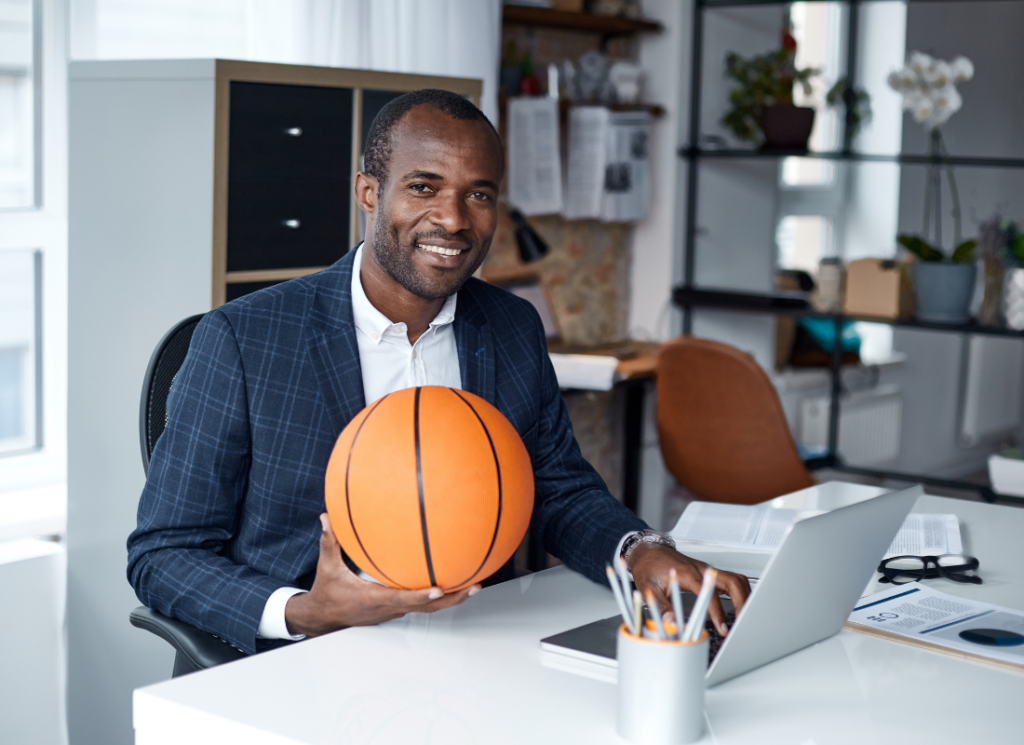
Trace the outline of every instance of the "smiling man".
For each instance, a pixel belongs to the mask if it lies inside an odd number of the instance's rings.
[[[681,554],[612,497],[595,471],[580,455],[548,356],[540,318],[528,303],[472,277],[486,256],[496,227],[498,186],[504,173],[503,149],[495,129],[475,106],[453,93],[426,89],[401,96],[384,107],[367,133],[365,170],[356,176],[355,199],[368,218],[367,241],[326,270],[249,295],[208,313],[198,327],[168,403],[169,424],[155,447],[139,508],[138,527],[129,538],[128,577],[142,603],[215,633],[251,653],[265,640],[292,639],[449,607],[474,596],[480,584],[445,596],[440,589],[394,590],[364,579],[345,560],[324,513],[324,474],[335,440],[346,424],[367,404],[392,391],[419,385],[442,385],[471,391],[493,403],[517,428],[531,457],[536,489],[531,528],[547,550],[594,581],[604,582],[604,565],[617,551],[625,556],[639,588],[653,590],[666,609],[668,572],[675,568],[686,589],[697,590],[704,565]],[[750,591],[745,578],[720,572],[719,585],[740,607]],[[516,576],[511,561],[482,584],[493,584]],[[724,634],[724,615],[716,597],[710,614]]]

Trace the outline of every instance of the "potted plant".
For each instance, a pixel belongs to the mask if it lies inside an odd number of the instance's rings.
[[[977,269],[975,261],[976,239],[963,240],[959,199],[954,173],[942,136],[941,127],[963,104],[954,84],[971,79],[974,65],[967,58],[959,57],[949,62],[937,59],[915,51],[901,70],[890,73],[888,85],[903,96],[903,106],[929,132],[929,153],[922,235],[899,234],[897,241],[918,258],[911,267],[919,319],[938,322],[961,323],[969,320],[969,308],[974,289]],[[941,179],[943,166],[947,175],[951,196],[954,227],[953,249],[947,256],[942,247]]]
[[[999,256],[1005,269],[1005,274],[1000,289],[1001,310],[1006,326],[1018,330],[1024,330],[1024,236],[1016,222],[1005,218],[998,220],[997,227],[998,234]]]
[[[726,56],[726,76],[736,83],[729,93],[730,110],[723,117],[722,122],[739,140],[757,142],[760,138],[762,150],[806,151],[809,137],[813,128],[815,112],[813,108],[795,106],[793,100],[793,85],[800,84],[807,95],[811,94],[810,80],[819,72],[813,68],[797,69],[795,62],[797,44],[791,33],[787,30],[783,32],[782,48],[746,59],[733,51]]]

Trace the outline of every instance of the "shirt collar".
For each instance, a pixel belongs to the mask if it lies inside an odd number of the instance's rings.
[[[387,330],[395,324],[382,313],[369,301],[361,284],[360,273],[363,244],[356,248],[356,255],[353,261],[351,286],[354,326],[379,344]],[[429,325],[430,329],[450,324],[454,321],[457,302],[457,293],[448,297],[438,313]]]

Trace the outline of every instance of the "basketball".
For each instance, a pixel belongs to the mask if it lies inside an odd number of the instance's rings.
[[[385,585],[402,589],[420,589],[435,586],[447,592],[457,591],[491,576],[515,553],[528,527],[534,502],[533,468],[528,453],[513,425],[492,404],[468,392],[435,385],[399,390],[375,401],[354,417],[339,436],[328,463],[325,485],[326,508],[335,534],[344,552],[365,572]]]

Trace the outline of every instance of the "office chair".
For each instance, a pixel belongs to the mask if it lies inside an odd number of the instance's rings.
[[[144,471],[148,474],[150,458],[156,443],[167,424],[167,400],[177,374],[186,356],[194,330],[204,315],[200,314],[188,318],[178,323],[160,340],[151,357],[144,379],[140,409],[140,441]],[[170,618],[143,605],[130,612],[130,621],[133,626],[153,633],[170,643],[176,652],[172,678],[245,657],[244,653],[218,637],[177,619]]]
[[[680,484],[705,500],[735,503],[753,504],[811,486],[815,484],[797,451],[776,392],[767,375],[750,355],[719,342],[682,336],[663,345],[656,367],[657,419],[661,450],[666,466]]]

